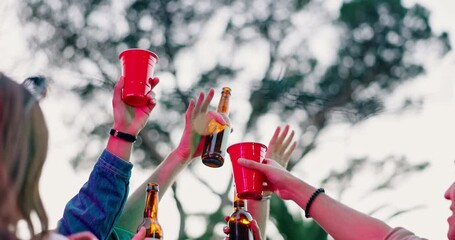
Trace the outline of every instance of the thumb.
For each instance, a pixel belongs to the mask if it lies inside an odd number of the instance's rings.
[[[151,89],[153,89],[159,82],[160,81],[158,77],[154,77],[156,78],[149,78],[149,82],[151,86]]]
[[[146,232],[146,231],[145,227],[141,227],[134,237],[130,240],[143,240],[145,236]]]
[[[220,113],[213,111],[208,111],[207,114],[207,122],[208,122],[212,119],[213,119],[217,122],[222,125],[224,125],[228,123],[225,119]]]
[[[237,163],[243,166],[252,169],[261,171],[265,169],[264,168],[263,164],[259,163],[255,161],[243,158],[239,158]]]

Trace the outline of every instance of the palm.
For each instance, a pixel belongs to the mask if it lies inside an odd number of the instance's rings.
[[[294,136],[294,131],[290,132],[288,137],[289,129],[289,125],[286,125],[280,135],[281,128],[277,127],[274,134],[271,139],[269,143],[268,149],[266,154],[266,158],[270,158],[273,159],[285,168],[286,168],[292,154],[296,147],[296,142],[292,141]]]
[[[201,155],[203,142],[202,140],[201,142],[202,136],[197,130],[197,126],[201,125],[200,121],[197,120],[201,118],[208,119],[204,116],[208,115],[208,107],[214,95],[214,90],[210,88],[206,98],[203,92],[200,93],[198,98],[196,104],[191,100],[186,112],[185,117],[185,127],[182,136],[181,140],[177,149],[181,156],[188,160],[188,158],[192,159]],[[206,125],[206,121],[201,124]]]
[[[123,102],[121,107],[119,107],[118,114],[118,121],[117,118],[115,120],[119,122],[122,121],[126,124],[124,125],[130,126],[133,128],[142,129],[145,125],[147,121],[149,115],[144,108],[148,108],[146,107],[132,107],[124,103]]]

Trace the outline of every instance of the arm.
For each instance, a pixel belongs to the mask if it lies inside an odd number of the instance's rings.
[[[289,125],[286,125],[281,133],[281,127],[277,127],[270,141],[267,149],[266,158],[271,158],[276,159],[279,164],[285,168],[286,168],[290,158],[292,154],[296,147],[296,143],[293,139],[294,135],[294,131],[289,132]],[[269,218],[270,199],[266,197],[264,200],[247,200],[248,210],[256,221],[259,227],[262,236],[266,236],[266,225]],[[272,192],[268,191],[264,191],[263,194],[264,196],[269,196]]]
[[[87,181],[80,190],[67,204],[64,210],[63,217],[59,220],[58,227],[58,232],[64,235],[90,230],[99,239],[107,239],[125,203],[128,192],[129,179],[131,174],[132,165],[129,161],[132,149],[132,143],[123,140],[116,137],[110,136],[106,148],[101,155],[94,167]],[[123,85],[123,78],[121,78],[114,88],[113,105],[114,124],[113,128],[119,131],[134,135],[137,135],[145,125],[150,113],[155,106],[155,100],[150,96],[149,102],[146,106],[140,107],[131,107],[123,103],[121,99],[121,93]],[[151,80],[151,85],[154,86],[160,81],[156,78]],[[152,96],[154,92],[149,92]]]
[[[201,119],[201,116],[205,116],[202,125],[206,125],[212,117],[222,124],[224,124],[223,119],[216,115],[216,112],[207,111],[209,105],[214,95],[214,90],[210,88],[206,98],[203,92],[200,93],[196,104],[191,100],[185,115],[185,127],[178,147],[170,153],[154,171],[151,176],[146,179],[135,191],[128,199],[124,210],[116,226],[125,230],[132,232],[136,232],[138,225],[143,217],[144,201],[146,196],[145,187],[147,183],[154,182],[160,184],[160,200],[169,187],[174,183],[176,178],[190,163],[193,159],[201,155],[203,143],[201,140],[201,135],[197,133],[195,126],[201,126],[201,123],[195,123],[196,119]]]
[[[314,200],[311,206],[311,217],[335,239],[345,240],[384,239],[392,229],[385,223],[377,219],[357,211],[335,200],[326,194],[322,193]],[[262,164],[247,160],[239,159],[239,163],[243,166],[261,171],[266,177],[271,184],[275,193],[281,198],[285,200],[291,200],[297,203],[304,210],[307,203],[316,188],[308,184],[302,180],[294,176],[273,160],[268,159]]]
[[[67,235],[85,231],[89,231],[96,235],[98,239],[107,239],[116,220],[126,200],[128,189],[129,179],[132,167],[132,164],[118,158],[111,153],[105,150],[99,158],[92,171],[87,182],[83,185],[79,192],[69,201],[65,207],[62,219],[58,221],[58,231],[60,234]]]
[[[161,199],[163,195],[169,187],[174,182],[176,177],[181,171],[187,167],[191,159],[181,157],[177,151],[172,151],[155,170],[151,176],[149,177],[129,196],[124,209],[116,225],[118,227],[133,233],[135,232],[143,217],[144,205],[146,194],[145,189],[147,183],[152,182],[158,183],[160,187],[159,195],[159,199]]]
[[[311,206],[311,217],[333,237],[336,239],[348,239],[352,240],[359,239],[383,239],[392,230],[387,224],[375,218],[369,216],[347,206],[337,201],[325,194],[320,194],[315,200]],[[304,209],[312,193],[316,190],[314,187],[299,179],[294,178],[290,183],[290,188],[295,189],[291,195],[291,199]]]

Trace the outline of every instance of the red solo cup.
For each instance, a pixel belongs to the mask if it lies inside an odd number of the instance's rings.
[[[146,105],[148,102],[148,98],[147,94],[151,91],[151,86],[150,81],[153,76],[155,64],[158,62],[158,58],[156,54],[150,51],[142,49],[127,49],[119,54],[119,59],[122,66],[122,75],[124,79],[124,84],[122,94],[122,100],[129,105],[137,107]]]
[[[229,153],[232,165],[235,185],[236,190],[239,198],[248,199],[262,199],[263,183],[264,178],[262,173],[256,170],[249,169],[238,164],[238,159],[242,158],[262,163],[266,153],[267,147],[263,144],[255,142],[243,142],[234,144],[227,148],[227,152]]]

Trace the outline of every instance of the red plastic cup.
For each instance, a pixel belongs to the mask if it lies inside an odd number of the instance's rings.
[[[127,49],[119,54],[119,59],[122,66],[122,75],[124,79],[124,84],[122,94],[122,100],[129,105],[137,107],[146,105],[148,101],[148,97],[147,95],[151,89],[150,80],[153,76],[155,64],[158,62],[158,58],[156,54],[150,51],[142,49]]]
[[[248,199],[262,199],[263,183],[264,178],[262,173],[256,170],[249,169],[238,164],[238,159],[242,158],[262,163],[266,153],[267,147],[263,144],[255,142],[243,142],[234,144],[227,148],[227,152],[229,153],[232,165],[235,185],[236,190],[239,198]]]

